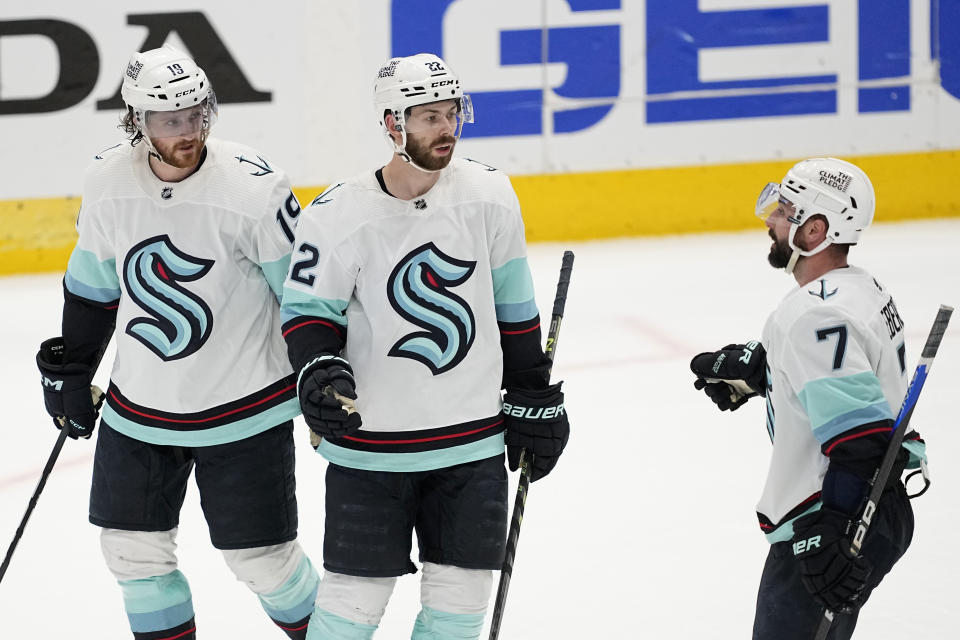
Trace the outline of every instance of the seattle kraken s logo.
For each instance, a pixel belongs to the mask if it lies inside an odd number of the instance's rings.
[[[424,364],[436,375],[450,370],[463,360],[472,345],[475,335],[475,320],[469,305],[461,298],[452,293],[449,289],[465,282],[473,273],[476,262],[458,260],[443,253],[432,243],[427,243],[409,253],[394,269],[387,283],[387,294],[392,307],[408,321],[424,329],[404,336],[393,345],[388,355],[413,359]]]
[[[213,322],[212,312],[204,301],[178,283],[198,280],[209,271],[215,261],[191,256],[175,248],[166,234],[144,240],[129,251],[124,262],[123,277],[129,296],[152,318],[135,318],[128,323],[125,331],[165,361],[183,358],[197,351],[209,337]]]

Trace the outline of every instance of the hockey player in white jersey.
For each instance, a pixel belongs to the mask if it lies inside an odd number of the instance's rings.
[[[119,582],[133,637],[143,640],[195,638],[194,613],[188,580],[177,568],[175,546],[180,508],[193,470],[212,541],[236,576],[256,593],[267,614],[291,638],[304,638],[319,577],[297,541],[292,419],[299,413],[295,383],[280,329],[279,300],[291,253],[294,227],[300,208],[285,174],[248,147],[207,138],[218,112],[215,96],[206,75],[189,56],[168,46],[132,55],[123,77],[122,96],[128,108],[121,125],[131,139],[98,154],[86,176],[77,227],[80,234],[64,279],[63,336],[44,341],[38,354],[47,409],[53,417],[65,416],[70,437],[90,438],[102,400],[92,400],[89,385],[103,349],[114,334],[117,353],[105,399],[95,453],[89,519],[102,528],[101,547],[108,566]]]
[[[847,263],[848,252],[874,217],[875,191],[866,174],[853,164],[834,158],[813,158],[794,165],[779,184],[767,184],[758,201],[756,213],[764,219],[773,242],[768,262],[792,275],[798,284],[769,316],[759,341],[728,345],[719,351],[698,354],[691,362],[696,388],[705,391],[721,410],[734,410],[758,394],[767,399],[766,426],[774,446],[767,479],[758,507],[760,525],[771,545],[759,587],[753,635],[754,639],[812,639],[826,608],[837,614],[827,638],[846,639],[853,633],[861,605],[910,545],[914,517],[900,476],[906,465],[912,466],[925,455],[923,442],[915,432],[908,433],[858,558],[850,555],[851,522],[858,518],[868,493],[868,482],[880,464],[907,385],[904,326],[890,293],[869,272]]]
[[[510,467],[515,470],[522,449],[533,455],[533,481],[552,471],[570,433],[560,384],[548,385],[549,362],[540,345],[540,322],[527,261],[523,222],[516,196],[505,174],[481,163],[452,158],[462,125],[472,119],[469,97],[463,94],[458,77],[436,55],[420,54],[386,61],[375,80],[375,115],[394,155],[387,165],[331,186],[304,210],[298,228],[290,272],[284,288],[282,311],[290,358],[299,374],[298,389],[305,420],[315,435],[319,453],[327,459],[324,568],[308,638],[370,639],[378,625],[398,576],[417,571],[409,557],[415,528],[422,565],[421,610],[414,623],[413,639],[479,638],[492,585],[492,570],[501,567],[505,548],[508,485],[504,461],[505,437]],[[515,409],[506,417],[501,410],[501,388]]]

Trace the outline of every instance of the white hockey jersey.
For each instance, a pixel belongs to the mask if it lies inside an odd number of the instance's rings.
[[[819,507],[818,498],[829,461],[821,452],[822,444],[862,424],[895,418],[904,397],[908,381],[906,369],[903,323],[889,293],[865,270],[853,266],[831,270],[821,278],[792,291],[771,314],[763,330],[762,342],[767,353],[767,427],[774,446],[766,484],[758,506],[758,515],[771,543],[792,538],[792,519]]]
[[[286,421],[299,413],[292,374],[280,328],[279,299],[290,258],[293,230],[300,208],[285,175],[247,146],[208,139],[204,161],[196,172],[177,184],[160,181],[148,167],[145,143],[132,147],[125,142],[99,154],[87,173],[78,223],[79,239],[69,261],[64,283],[67,293],[93,303],[118,304],[115,334],[117,348],[102,418],[113,429],[137,439],[163,445],[204,446],[239,440]]]
[[[427,194],[409,201],[394,198],[382,189],[373,170],[329,188],[304,210],[299,223],[290,273],[284,288],[282,311],[286,333],[312,322],[323,322],[345,337],[344,357],[352,364],[357,386],[356,407],[364,421],[360,431],[344,438],[325,439],[317,450],[329,460],[344,466],[374,470],[411,471],[439,468],[501,454],[504,449],[500,391],[504,360],[501,348],[502,323],[507,323],[518,332],[538,330],[539,320],[526,254],[524,231],[519,204],[508,178],[496,169],[465,159],[454,159]]]

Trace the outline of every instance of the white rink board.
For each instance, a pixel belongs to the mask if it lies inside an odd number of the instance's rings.
[[[321,185],[387,160],[388,151],[376,129],[371,100],[372,79],[382,60],[413,47],[440,49],[478,103],[476,131],[486,134],[464,140],[460,151],[515,174],[539,174],[764,161],[824,154],[841,155],[891,154],[960,148],[960,81],[955,70],[960,53],[960,28],[931,16],[930,2],[913,1],[903,15],[858,17],[857,1],[829,0],[816,5],[789,0],[549,0],[522,2],[503,0],[384,0],[301,2],[279,0],[247,10],[225,0],[156,3],[140,0],[73,3],[38,0],[27,5],[6,2],[0,12],[0,176],[0,200],[78,195],[84,167],[95,152],[115,143],[117,111],[97,109],[97,102],[115,95],[128,54],[161,33],[142,24],[174,24],[167,41],[183,46],[210,38],[190,34],[198,21],[170,15],[201,11],[253,90],[271,94],[268,102],[224,102],[214,135],[251,144],[291,174],[295,186]],[[73,51],[82,33],[94,44],[97,72],[88,90],[78,103],[58,110],[26,113],[10,101],[33,100],[32,110],[53,90],[59,74],[58,51]],[[50,36],[15,31],[42,19],[59,21],[60,46]],[[861,90],[884,92],[871,111],[860,106]],[[681,114],[689,105],[693,118],[658,122],[657,117]],[[213,56],[201,61],[222,90],[228,81],[215,79]],[[604,116],[587,124],[590,107],[604,110]],[[573,112],[574,123],[562,132],[562,114]],[[63,82],[80,82],[87,63]],[[943,34],[937,46],[931,47],[931,31]]]

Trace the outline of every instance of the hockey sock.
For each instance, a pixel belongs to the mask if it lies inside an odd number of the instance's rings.
[[[321,609],[316,609],[310,619],[306,640],[324,640],[330,638],[336,638],[340,640],[370,640],[378,626],[352,621]]]
[[[475,640],[479,638],[483,627],[484,615],[480,614],[458,614],[439,611],[424,606],[417,617],[410,640]]]
[[[168,574],[141,579],[119,581],[130,626],[136,640],[166,640],[174,638],[178,640],[192,640],[195,636],[194,614],[190,589],[185,577],[180,571],[176,570]]]
[[[307,636],[307,627],[315,602],[319,576],[308,558],[303,556],[293,575],[277,590],[267,594],[259,594],[258,596],[265,611],[276,624],[293,640],[304,640]]]

